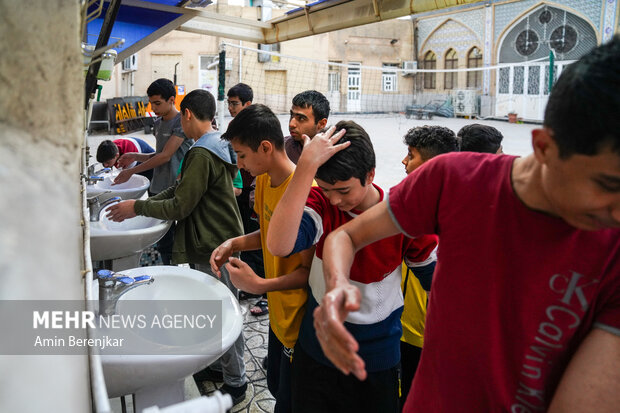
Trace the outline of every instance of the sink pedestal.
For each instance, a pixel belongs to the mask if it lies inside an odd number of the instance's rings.
[[[145,409],[155,405],[161,408],[179,403],[185,400],[184,385],[184,379],[181,379],[174,382],[151,386],[150,387],[137,390],[134,394],[134,406],[135,412],[141,413]]]

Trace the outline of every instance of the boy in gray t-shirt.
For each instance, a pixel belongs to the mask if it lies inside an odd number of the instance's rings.
[[[126,182],[133,174],[153,169],[153,178],[149,191],[150,195],[156,194],[173,185],[175,181],[179,164],[187,151],[192,144],[192,140],[187,138],[183,132],[180,121],[180,114],[175,106],[176,91],[172,82],[167,79],[158,79],[151,84],[147,90],[147,94],[153,111],[158,117],[155,123],[154,133],[156,138],[156,152],[152,154],[127,153],[119,158],[118,163],[120,167],[125,167],[135,161],[143,162],[131,168],[123,169],[115,179],[115,184]]]
[[[150,188],[151,193],[156,194],[174,185],[180,164],[185,154],[192,144],[192,140],[186,138],[181,126],[181,117],[179,112],[171,119],[167,120],[162,117],[157,119],[154,126],[154,133],[156,140],[156,152],[163,154],[170,139],[176,140],[182,138],[181,144],[171,155],[168,162],[162,164],[154,168],[153,173],[153,177]]]
[[[149,191],[149,196],[153,196],[174,185],[179,165],[185,154],[193,143],[192,139],[187,138],[182,129],[180,112],[175,108],[175,101],[176,91],[172,82],[167,79],[158,79],[148,87],[147,93],[152,110],[158,118],[155,122],[154,132],[156,139],[156,152],[152,154],[127,153],[119,158],[118,163],[119,167],[126,167],[135,161],[142,162],[134,167],[123,169],[115,179],[114,183],[119,184],[127,181],[133,174],[153,169],[153,177]],[[174,239],[175,223],[158,243],[156,247],[165,265],[171,265],[172,249]]]

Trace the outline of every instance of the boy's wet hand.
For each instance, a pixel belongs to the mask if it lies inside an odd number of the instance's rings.
[[[118,174],[114,180],[114,184],[121,184],[128,181],[131,177],[133,174],[131,171],[127,170],[123,170]]]
[[[111,220],[117,222],[121,222],[127,219],[135,217],[136,215],[134,208],[135,200],[126,200],[128,201],[123,201],[117,204],[114,204],[107,208],[108,210],[106,217]]]
[[[212,253],[209,262],[211,266],[211,270],[219,277],[221,278],[221,273],[219,269],[230,257],[234,253],[231,240],[227,240],[215,249]]]
[[[325,295],[320,306],[314,310],[314,325],[319,342],[327,358],[345,375],[352,373],[360,380],[364,380],[367,375],[364,362],[357,353],[359,345],[355,339],[344,326],[344,322],[349,312],[358,310],[360,306],[361,294],[358,288],[348,284],[333,289]]]
[[[243,291],[253,294],[263,294],[264,292],[261,285],[262,278],[258,277],[254,271],[249,266],[249,265],[240,259],[235,257],[231,257],[225,267],[229,274],[231,281],[235,287]]]

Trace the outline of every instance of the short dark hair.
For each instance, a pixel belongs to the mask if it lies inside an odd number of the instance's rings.
[[[119,152],[117,145],[111,140],[104,140],[99,146],[97,150],[96,158],[97,162],[102,163],[107,161],[115,157]]]
[[[362,186],[366,184],[366,180],[367,174],[373,170],[376,166],[375,154],[373,146],[369,136],[365,130],[359,125],[352,121],[341,121],[336,124],[335,133],[343,129],[347,130],[345,134],[338,142],[339,144],[348,141],[352,142],[348,147],[335,154],[326,162],[317,169],[316,178],[333,185],[337,181],[344,181],[354,178],[358,178]]]
[[[181,102],[180,107],[183,114],[186,109],[190,110],[196,118],[202,121],[212,121],[215,114],[215,100],[212,94],[206,90],[200,89],[196,89],[187,94]]]
[[[544,125],[552,130],[554,140],[558,146],[560,158],[565,159],[576,153],[591,156],[596,154],[608,144],[615,153],[620,153],[620,80],[620,36],[616,35],[611,41],[597,47],[574,63],[565,68],[551,91],[545,112]]]
[[[403,139],[405,144],[418,150],[423,160],[426,161],[438,155],[449,152],[458,151],[458,145],[456,137],[453,131],[445,127],[437,126],[430,126],[426,125],[424,126],[411,128],[406,134]]]
[[[262,141],[266,140],[272,143],[277,150],[284,150],[284,138],[279,120],[269,107],[262,104],[253,104],[238,113],[228,125],[226,132],[221,137],[229,142],[235,139],[240,143],[249,147],[254,151],[257,151]]]
[[[248,85],[244,83],[238,83],[229,89],[227,93],[227,97],[238,97],[242,104],[253,101],[253,92],[252,88]]]
[[[321,93],[315,90],[308,90],[298,94],[293,98],[292,103],[295,106],[303,108],[311,107],[316,124],[322,119],[326,119],[329,117],[330,109],[330,104],[326,97]]]
[[[161,78],[151,83],[147,90],[147,94],[149,97],[159,95],[165,100],[167,100],[171,97],[176,96],[176,91],[173,83],[169,79]]]
[[[457,134],[460,144],[460,150],[463,151],[487,153],[491,153],[495,154],[500,149],[503,136],[497,129],[491,126],[479,124],[469,124],[460,129]]]

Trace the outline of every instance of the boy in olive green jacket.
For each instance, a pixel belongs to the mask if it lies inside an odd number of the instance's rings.
[[[195,141],[184,157],[180,180],[173,186],[146,200],[127,200],[110,207],[108,217],[116,222],[139,215],[177,221],[172,254],[173,263],[195,263],[196,269],[214,276],[209,264],[209,259],[213,250],[226,240],[244,234],[239,211],[233,191],[232,182],[237,173],[236,157],[229,144],[220,138],[221,134],[213,129],[211,123],[215,113],[215,101],[212,95],[204,90],[194,90],[187,95],[181,103],[181,122],[184,133]],[[247,386],[243,356],[243,334],[220,359],[225,383],[221,390],[230,394],[235,402],[243,400]],[[225,268],[222,272],[222,280],[236,296],[237,291],[230,281]]]

